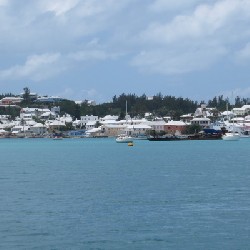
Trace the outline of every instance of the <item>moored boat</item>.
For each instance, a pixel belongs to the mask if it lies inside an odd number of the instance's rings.
[[[116,138],[116,142],[121,143],[126,143],[133,142],[133,138],[131,136],[125,135],[120,135]]]
[[[227,132],[229,133],[225,133],[222,137],[223,140],[230,141],[236,141],[240,139],[240,135],[237,133],[231,132],[233,133]]]

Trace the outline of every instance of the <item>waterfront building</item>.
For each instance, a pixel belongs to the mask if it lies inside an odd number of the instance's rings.
[[[91,121],[87,122],[85,126],[86,128],[86,130],[91,130],[89,129],[95,128],[97,122],[95,121]]]
[[[116,136],[120,134],[125,133],[126,129],[127,126],[125,125],[118,125],[109,124],[105,125],[101,125],[101,131],[103,135],[108,136],[112,136],[110,137]]]
[[[87,126],[85,125],[89,122],[95,122],[95,124],[98,120],[98,116],[90,115],[91,116],[87,115],[86,116],[82,116],[79,118],[81,118],[80,122],[81,126]]]
[[[202,118],[193,118],[191,121],[191,125],[197,124],[198,125],[199,125],[204,128],[207,127],[209,127],[211,123],[211,120],[210,119],[205,117],[200,117]]]
[[[132,136],[143,136],[147,135],[147,134],[151,129],[152,131],[152,127],[146,124],[136,124],[134,125],[128,125],[126,129],[125,127],[125,132],[126,130],[128,134]]]
[[[176,132],[181,134],[182,133],[186,130],[187,126],[187,124],[182,121],[174,121],[172,120],[168,122],[164,127],[164,131],[169,134],[175,134]]]
[[[30,130],[31,130],[33,134],[38,135],[42,135],[46,133],[47,131],[47,127],[44,125],[40,123],[36,123],[35,125],[30,128]]]

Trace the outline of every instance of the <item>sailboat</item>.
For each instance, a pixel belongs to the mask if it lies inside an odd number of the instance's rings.
[[[133,142],[133,138],[132,137],[128,135],[127,130],[125,134],[122,134],[118,135],[117,139],[116,137],[116,142],[121,143],[129,143]],[[127,100],[126,102],[126,126],[127,124]]]
[[[236,141],[240,139],[240,135],[239,134],[235,132],[234,123],[234,118],[233,120],[233,128],[232,132],[226,132],[222,137],[223,140],[230,141]],[[228,103],[227,105],[227,117],[228,115]]]

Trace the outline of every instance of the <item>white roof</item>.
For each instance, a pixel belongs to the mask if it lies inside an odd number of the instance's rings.
[[[150,126],[163,126],[167,124],[165,121],[161,120],[159,121],[146,121],[142,123],[149,125]]]
[[[86,124],[86,126],[94,126],[96,123],[96,121],[88,121]]]
[[[41,123],[36,123],[33,127],[37,128],[46,127],[46,126]]]
[[[245,109],[243,108],[233,108],[233,111],[245,111]]]
[[[241,107],[245,110],[246,109],[250,109],[250,105],[244,105]]]
[[[184,126],[187,124],[181,121],[172,121],[174,120],[170,121],[165,125],[178,126]]]
[[[102,120],[116,120],[120,117],[117,116],[107,115],[104,117],[100,119]]]
[[[100,121],[100,123],[105,125],[112,124],[118,124],[118,121],[114,120],[102,120],[104,121]]]
[[[151,126],[144,124],[136,124],[134,125],[128,125],[127,128],[130,129],[151,129]]]
[[[105,127],[110,128],[126,128],[126,126],[125,125],[121,125],[107,124],[109,125],[105,125]]]
[[[93,128],[91,129],[86,131],[86,133],[94,133],[102,130],[100,129],[102,128]]]
[[[205,117],[201,118],[193,118],[192,121],[210,121],[210,119]]]
[[[46,111],[48,112],[44,112],[41,116],[42,117],[44,116],[47,117],[45,116],[56,115],[50,111]]]
[[[53,122],[48,125],[50,126],[66,126],[64,122],[56,120],[54,121]]]

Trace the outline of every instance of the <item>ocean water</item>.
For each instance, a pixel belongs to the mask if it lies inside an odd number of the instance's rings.
[[[125,144],[118,144],[112,139],[66,139],[58,141],[47,139],[0,139],[0,249],[193,249],[250,249],[250,139],[243,139],[237,142],[215,141],[194,141],[160,142],[136,141],[134,147],[129,147]]]

